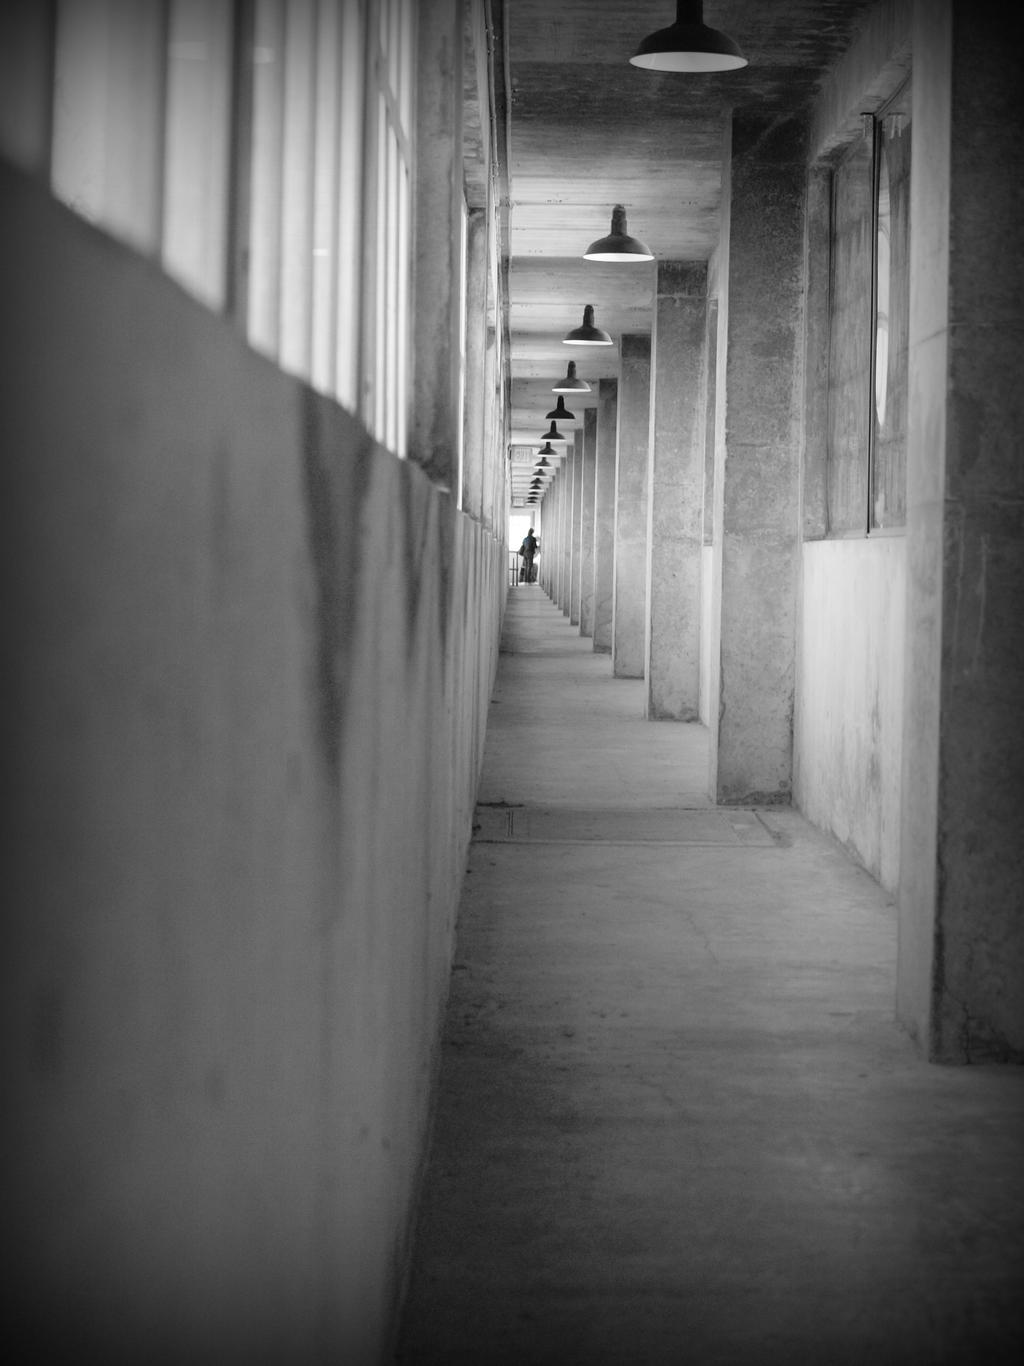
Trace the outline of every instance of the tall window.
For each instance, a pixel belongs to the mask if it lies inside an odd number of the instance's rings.
[[[834,535],[855,535],[905,524],[906,419],[909,293],[909,183],[910,153],[909,90],[904,87],[877,117],[865,119],[862,136],[848,151],[833,173],[831,215],[831,265],[829,319],[827,495],[828,531]]]
[[[7,83],[0,99],[0,145],[22,162],[49,173],[54,194],[100,227],[159,260],[167,272],[209,308],[235,307],[249,344],[360,415],[372,434],[401,456],[406,453],[409,380],[412,126],[416,84],[414,0],[56,0],[54,23],[20,23],[18,54],[6,54]],[[52,138],[46,48],[53,41]],[[17,0],[17,15],[31,14],[30,0]]]
[[[909,90],[904,89],[891,101],[876,123],[876,231],[874,344],[874,405],[872,418],[870,527],[877,528],[904,526],[906,518],[906,452],[908,387],[909,317],[909,224],[911,147]]]
[[[168,17],[162,223],[161,245],[164,267],[203,301],[214,307],[223,306],[226,296],[230,118],[232,46],[232,0],[171,0]]]
[[[370,159],[369,200],[364,217],[368,228],[367,241],[373,243],[373,267],[364,274],[364,324],[363,419],[378,438],[400,454],[406,454],[411,230],[411,132],[413,107],[415,26],[412,0],[376,0],[376,22],[371,25],[367,62],[369,145],[376,149]]]
[[[162,0],[59,0],[56,17],[52,165],[53,192],[84,217],[141,250],[156,251],[160,235],[161,134],[164,96],[164,21]]]

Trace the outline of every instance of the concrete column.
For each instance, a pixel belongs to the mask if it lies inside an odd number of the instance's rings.
[[[597,438],[597,408],[588,408],[583,411],[583,421],[581,438],[582,456],[581,546],[580,567],[580,635],[592,638],[594,627],[594,550],[595,528],[595,485]]]
[[[572,452],[572,499],[571,522],[571,567],[569,616],[571,624],[578,625],[580,618],[581,579],[581,557],[582,553],[581,532],[583,460],[583,445],[581,432],[577,430]]]
[[[413,394],[409,454],[435,481],[454,491],[458,484],[459,416],[459,360],[463,178],[462,138],[463,81],[463,0],[420,0],[418,31],[417,134],[413,301]]]
[[[1019,455],[1024,406],[1018,359],[1024,338],[1024,287],[1016,180],[1007,173],[1024,136],[1024,111],[1018,94],[1019,63],[991,60],[1005,45],[1005,10],[991,0],[914,3],[913,163],[911,185],[911,261],[907,507],[908,583],[897,1007],[900,1017],[936,1061],[1024,1062],[1024,950],[1020,818],[1024,803],[1024,731],[1019,716],[1024,687],[1024,463]]]
[[[648,505],[647,628],[645,645],[646,713],[652,719],[696,720],[699,716],[700,684],[701,558],[703,541],[704,377],[707,274],[706,263],[659,263],[655,323],[652,341]]]
[[[647,568],[647,499],[651,372],[651,341],[648,335],[628,334],[621,337],[616,474],[615,553],[613,576],[613,618],[612,641],[613,672],[616,677],[643,677],[647,613],[646,590]]]
[[[553,499],[552,490],[550,486],[534,512],[536,532],[540,542],[538,582],[547,594],[551,597],[552,589],[551,565],[552,561],[551,548],[553,543],[551,538]]]
[[[713,616],[718,624],[718,649],[713,653],[711,715],[710,795],[720,803],[788,802],[791,793],[796,607],[799,554],[799,477],[803,319],[805,136],[802,128],[792,122],[767,129],[736,123],[733,128],[723,181],[722,285],[719,336],[724,350],[722,436],[716,448]]]
[[[598,386],[597,437],[595,468],[594,604],[593,643],[595,652],[610,653],[612,646],[612,618],[615,541],[614,536],[615,504],[615,476],[617,441],[618,381],[614,379],[601,379]]]
[[[564,548],[563,529],[564,501],[564,471],[561,465],[554,482],[556,502],[555,515],[556,519],[554,548],[556,559],[554,569],[555,578],[553,600],[556,606],[561,607],[563,579],[563,552]]]
[[[488,415],[486,425],[490,430],[490,440],[485,442],[481,479],[482,509],[481,521],[491,530],[507,527],[507,510],[505,506],[505,474],[508,457],[508,447],[497,427],[497,420],[500,407],[498,400],[499,383],[497,338],[493,326],[487,325],[485,329],[484,374],[485,411]]]
[[[486,459],[485,417],[488,397],[487,349],[488,243],[489,238],[486,209],[471,209],[468,216],[465,339],[466,348],[463,405],[463,455],[461,505],[468,514],[480,522],[484,516],[484,474]]]
[[[571,581],[571,560],[572,546],[571,533],[572,487],[573,474],[571,451],[567,446],[562,462],[562,498],[560,531],[561,539],[561,573],[559,606],[567,617],[569,612]]]
[[[550,594],[553,604],[558,605],[560,586],[561,547],[560,526],[561,496],[561,475],[560,470],[554,476],[549,487],[548,500],[551,506],[550,524],[547,553],[549,558]]]

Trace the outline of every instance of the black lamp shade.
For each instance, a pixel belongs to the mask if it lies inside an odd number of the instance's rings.
[[[594,307],[588,304],[584,310],[583,321],[581,326],[570,331],[563,339],[564,344],[583,345],[614,345],[611,336],[605,331],[595,325]]]
[[[677,19],[675,24],[652,33],[641,42],[635,54],[629,60],[634,66],[661,71],[706,72],[735,70],[748,64],[737,43],[724,34],[703,24],[703,0],[677,0]]]
[[[585,381],[578,378],[576,372],[576,361],[569,361],[566,376],[552,387],[552,392],[559,393],[582,393],[591,392],[591,386]]]
[[[653,254],[648,246],[638,239],[628,235],[625,208],[621,205],[616,205],[613,209],[610,234],[590,244],[584,255],[584,259],[620,263],[638,262],[652,260]]]
[[[559,394],[556,407],[545,415],[545,418],[556,422],[558,421],[575,422],[575,415],[566,409],[564,396]]]

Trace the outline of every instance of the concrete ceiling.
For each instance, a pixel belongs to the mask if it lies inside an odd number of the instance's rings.
[[[618,374],[619,345],[601,350],[565,346],[561,337],[581,322],[584,305],[594,304],[597,323],[617,340],[622,333],[650,332],[657,264],[609,265],[582,260],[586,245],[609,232],[612,206],[625,205],[630,233],[646,242],[660,260],[708,260],[718,239],[722,157],[731,112],[769,120],[809,109],[827,72],[848,47],[874,0],[705,0],[704,21],[738,41],[750,65],[735,72],[698,75],[653,72],[632,67],[628,59],[644,36],[675,21],[675,0],[505,0],[510,87],[509,130],[510,160],[509,270],[513,446],[513,499],[518,505],[532,476],[534,457],[556,397],[550,387],[574,358],[580,377],[591,382]],[[566,404],[580,418],[584,406],[596,402],[596,393]],[[570,438],[580,422],[565,429]]]

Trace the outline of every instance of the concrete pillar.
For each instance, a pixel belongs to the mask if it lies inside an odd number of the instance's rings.
[[[463,173],[462,139],[463,79],[463,0],[421,0],[419,11],[417,67],[417,125],[413,303],[413,394],[409,454],[434,480],[455,492],[458,482],[461,301]]]
[[[578,625],[580,620],[581,576],[581,562],[582,550],[581,535],[583,456],[583,445],[581,431],[577,430],[572,450],[572,499],[571,522],[571,567],[569,616],[571,624]]]
[[[582,433],[580,438],[582,449],[581,551],[580,562],[580,635],[592,638],[594,629],[594,551],[595,529],[595,486],[597,439],[597,408],[588,408],[583,411]]]
[[[540,542],[538,565],[538,583],[550,597],[552,592],[551,567],[552,561],[551,548],[553,543],[551,537],[553,497],[550,485],[541,501],[534,510],[536,534]]]
[[[720,309],[719,367],[725,408],[716,450],[713,615],[719,643],[712,657],[710,795],[720,803],[788,802],[791,791],[797,577],[799,562],[799,478],[803,325],[804,207],[806,177],[804,130],[794,123],[753,127],[734,123],[723,178]]]
[[[563,531],[564,509],[564,468],[561,463],[554,484],[556,499],[556,524],[555,547],[556,560],[555,569],[555,589],[553,600],[556,606],[561,607],[563,590],[564,564],[564,536]]]
[[[1019,435],[1024,426],[1024,389],[1020,384],[1019,341],[1024,335],[1024,269],[1020,252],[1016,180],[1007,173],[1024,136],[1024,110],[1019,97],[1019,62],[991,60],[1006,44],[1005,10],[992,0],[923,2],[914,5],[913,163],[911,185],[911,261],[907,507],[908,582],[897,1010],[934,1060],[967,1062],[1024,1061],[1024,947],[1020,815],[1024,805],[1024,730],[1019,719],[1024,687],[1024,474]]]
[[[648,335],[628,334],[621,337],[617,440],[612,648],[613,672],[616,677],[643,677],[647,610],[646,593],[647,565],[647,500],[651,373],[651,341]]]
[[[488,244],[489,238],[486,209],[471,209],[468,216],[465,339],[465,368],[463,406],[463,453],[461,507],[479,522],[484,516],[484,474],[486,459],[485,418],[488,398],[487,349]]]
[[[571,527],[572,497],[572,464],[571,449],[566,446],[562,461],[561,482],[561,491],[562,499],[560,525],[561,547],[561,570],[559,606],[567,617],[569,612],[571,581],[571,556],[572,550]]]
[[[490,437],[485,442],[481,479],[482,510],[481,519],[490,530],[507,527],[506,487],[505,477],[508,458],[508,447],[498,426],[500,408],[499,397],[500,379],[498,371],[498,347],[494,326],[487,325],[485,329],[484,373],[485,411],[488,415],[484,430]]]
[[[547,543],[548,567],[550,578],[550,594],[553,604],[558,605],[561,557],[560,519],[561,499],[561,478],[559,470],[553,477],[549,487],[548,500],[550,507],[550,526]]]
[[[647,629],[645,645],[646,713],[652,719],[696,720],[699,716],[700,682],[701,556],[703,542],[704,376],[707,275],[706,263],[663,263],[658,266],[656,312],[652,339],[648,506]]]
[[[615,476],[617,443],[618,381],[614,379],[601,379],[598,386],[597,437],[595,468],[594,602],[593,645],[595,652],[610,653],[612,646],[615,494]]]

